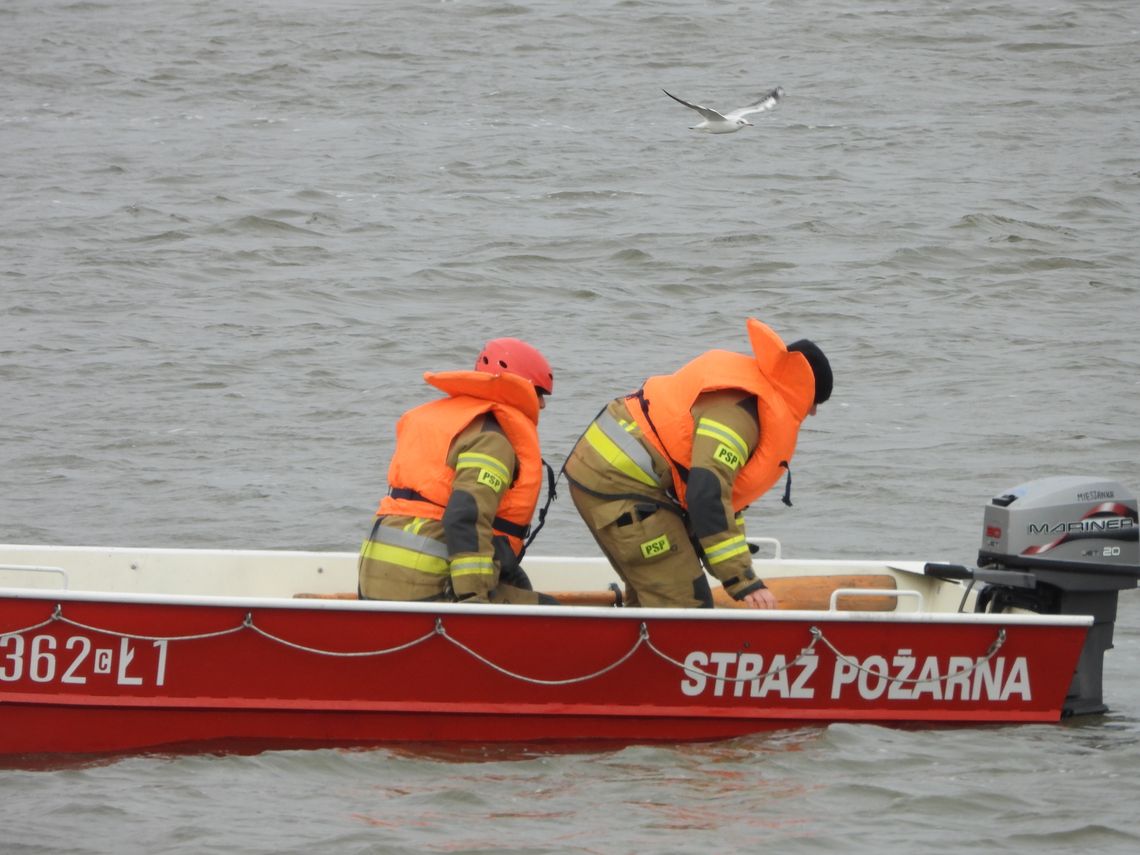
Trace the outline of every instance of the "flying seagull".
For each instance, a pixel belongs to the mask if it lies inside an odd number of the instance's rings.
[[[769,110],[775,107],[784,94],[782,87],[776,87],[751,104],[725,114],[710,108],[688,102],[664,90],[665,94],[674,100],[699,113],[704,119],[690,129],[715,134],[723,134],[736,132],[742,128],[754,124],[746,120],[747,116]]]

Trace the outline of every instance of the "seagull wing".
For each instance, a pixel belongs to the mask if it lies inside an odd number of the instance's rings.
[[[674,100],[700,113],[706,120],[719,122],[725,121],[726,117],[717,111],[706,107],[690,103],[669,93],[665,90],[661,90],[667,95]]]
[[[776,106],[779,101],[783,96],[784,92],[781,87],[776,87],[767,93],[758,100],[744,107],[738,109],[729,114],[726,118],[733,120],[772,109]]]

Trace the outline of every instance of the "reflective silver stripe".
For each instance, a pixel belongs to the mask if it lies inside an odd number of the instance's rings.
[[[715,565],[734,557],[748,553],[748,548],[745,536],[741,534],[729,537],[710,546],[705,549],[705,556],[709,565]]]
[[[451,576],[458,577],[476,575],[494,575],[496,571],[495,565],[492,558],[484,556],[471,556],[467,557],[454,559],[451,563]]]
[[[600,429],[648,478],[650,483],[658,484],[658,477],[654,469],[652,458],[644,446],[627,431],[607,410],[602,412],[594,422]]]
[[[377,542],[399,547],[440,558],[445,560],[449,558],[446,544],[434,539],[398,528],[383,526],[377,526],[375,535],[372,539]]]

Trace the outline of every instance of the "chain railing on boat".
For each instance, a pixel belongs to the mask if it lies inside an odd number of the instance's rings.
[[[255,624],[252,612],[247,612],[240,623],[230,628],[197,634],[164,636],[122,632],[80,622],[64,615],[62,604],[56,604],[53,612],[47,619],[21,629],[0,632],[0,639],[33,632],[58,622],[90,632],[132,640],[158,642],[181,642],[217,638],[245,631],[251,631],[274,643],[310,654],[339,658],[356,658],[388,655],[411,649],[437,636],[491,669],[510,678],[537,685],[555,686],[579,683],[595,679],[619,667],[627,661],[643,646],[660,659],[688,674],[726,683],[740,683],[766,679],[800,664],[805,658],[816,655],[815,648],[821,641],[842,662],[847,666],[892,683],[903,684],[934,684],[961,678],[975,671],[994,657],[1007,640],[1006,628],[1000,628],[994,640],[970,668],[951,672],[937,677],[902,678],[860,664],[858,660],[841,652],[817,625],[809,628],[810,641],[794,658],[782,657],[784,664],[770,669],[762,674],[735,677],[709,672],[670,656],[652,641],[648,624],[641,621],[637,639],[629,649],[608,665],[584,675],[555,680],[540,678],[518,673],[493,661],[448,633],[442,617],[437,617],[433,629],[422,635],[396,646],[372,650],[352,651],[329,650],[301,644],[271,633]]]
[[[997,636],[984,654],[976,659],[970,668],[949,673],[936,679],[928,678],[908,678],[894,677],[860,664],[858,660],[841,653],[823,634],[818,628],[812,626],[813,642],[820,640],[830,649],[837,659],[848,666],[871,676],[882,678],[897,684],[913,684],[942,682],[952,678],[960,679],[972,673],[992,659],[1005,643],[1007,635],[1005,628],[1000,628]]]

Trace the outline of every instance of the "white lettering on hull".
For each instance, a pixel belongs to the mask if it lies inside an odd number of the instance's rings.
[[[1013,700],[1032,701],[1032,689],[1027,659],[999,657],[984,661],[962,656],[941,657],[937,656],[915,657],[910,649],[902,649],[889,658],[878,653],[861,659],[846,657],[836,661],[830,688],[830,700],[857,698],[867,701],[983,701],[1003,703]],[[685,671],[680,684],[681,693],[688,697],[707,695],[714,697],[801,699],[816,698],[816,687],[812,681],[820,662],[816,654],[802,654],[790,662],[784,654],[775,654],[767,664],[762,654],[750,653],[691,651],[684,661]]]
[[[25,679],[38,684],[55,683],[70,685],[85,685],[89,678],[114,675],[115,683],[122,686],[164,685],[168,641],[162,640],[152,641],[157,656],[154,665],[141,669],[134,661],[139,650],[136,641],[120,637],[118,647],[96,648],[91,640],[84,636],[71,636],[62,643],[54,636],[43,634],[26,639],[23,635],[0,635],[0,682],[12,683]]]
[[[700,696],[712,683],[712,695],[718,697],[730,694],[735,697],[765,698],[771,696],[783,698],[810,699],[815,696],[815,689],[807,684],[818,667],[818,657],[814,654],[802,655],[790,666],[783,654],[776,654],[766,668],[762,655],[754,653],[708,653],[693,651],[685,659],[686,672],[681,684],[682,693],[691,697]]]

